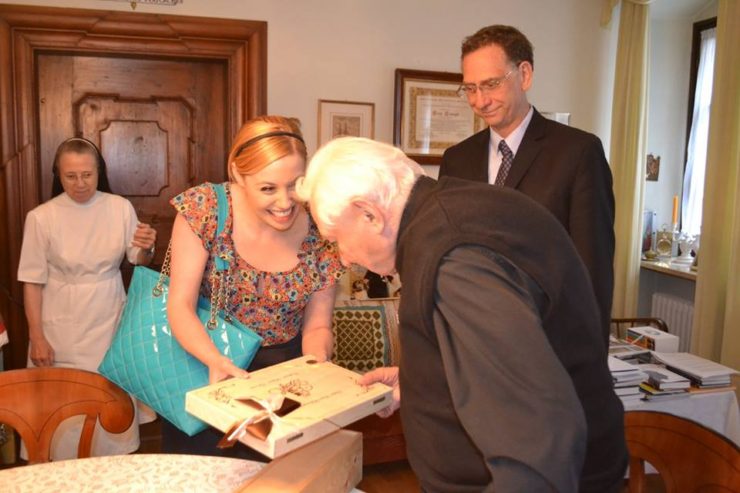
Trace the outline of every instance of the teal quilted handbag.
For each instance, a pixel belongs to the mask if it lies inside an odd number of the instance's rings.
[[[126,303],[117,332],[98,370],[103,375],[146,404],[181,430],[191,436],[205,429],[207,425],[185,411],[185,392],[208,384],[208,368],[182,348],[173,335],[167,317],[168,272],[169,255],[168,251],[161,274],[142,266],[135,267]],[[198,318],[208,327],[207,332],[217,349],[232,360],[239,367],[246,368],[254,357],[262,342],[260,337],[241,323],[229,317],[224,317],[220,306],[212,306],[209,300],[199,296],[197,311]],[[219,198],[217,239],[222,230],[228,207],[222,185],[214,185]],[[220,274],[213,277],[224,279],[229,265],[218,256],[215,260],[217,270]],[[223,292],[225,282],[215,286],[212,279],[213,293]]]

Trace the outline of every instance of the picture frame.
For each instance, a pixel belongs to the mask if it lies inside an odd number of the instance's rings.
[[[400,69],[395,70],[394,125],[394,144],[420,164],[440,164],[442,155],[447,148],[460,142],[486,127],[485,122],[474,114],[467,101],[457,96],[457,91],[462,81],[462,74],[458,73]]]
[[[570,112],[559,112],[541,111],[541,115],[548,119],[556,121],[565,125],[570,125]]]
[[[658,181],[660,169],[660,163],[661,157],[652,154],[648,154],[646,161],[646,181]]]
[[[320,99],[318,103],[318,146],[320,147],[335,138],[343,136],[374,138],[375,118],[375,103],[363,102],[328,100]]]

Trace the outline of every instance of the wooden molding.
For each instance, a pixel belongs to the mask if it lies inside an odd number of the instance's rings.
[[[226,63],[228,72],[227,106],[229,110],[227,126],[228,140],[233,137],[243,122],[266,111],[267,22],[64,8],[36,7],[0,4],[0,133],[0,183],[3,199],[0,208],[0,306],[9,329],[10,346],[5,363],[6,367],[17,368],[26,366],[27,335],[22,307],[22,286],[15,280],[22,239],[22,226],[26,213],[40,203],[38,171],[38,122],[35,56],[40,53],[85,53],[148,58],[166,58],[216,60]]]

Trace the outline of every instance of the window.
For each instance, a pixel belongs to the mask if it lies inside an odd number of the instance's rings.
[[[716,18],[694,24],[694,38],[692,50],[692,70],[689,99],[688,135],[683,187],[681,227],[682,231],[691,234],[699,234],[701,229],[702,207],[709,127],[716,41]]]

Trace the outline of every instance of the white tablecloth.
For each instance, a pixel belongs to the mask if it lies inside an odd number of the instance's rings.
[[[136,454],[61,461],[35,465],[17,467],[0,471],[0,490],[4,493],[47,493],[69,491],[84,493],[135,493],[150,492],[195,493],[232,492],[264,467],[263,463],[230,458],[182,455],[158,454]]]
[[[734,390],[723,391],[701,394],[694,394],[664,401],[637,401],[625,405],[625,411],[637,410],[646,411],[659,411],[690,419],[697,422],[722,434],[740,446],[740,414],[737,399]]]

